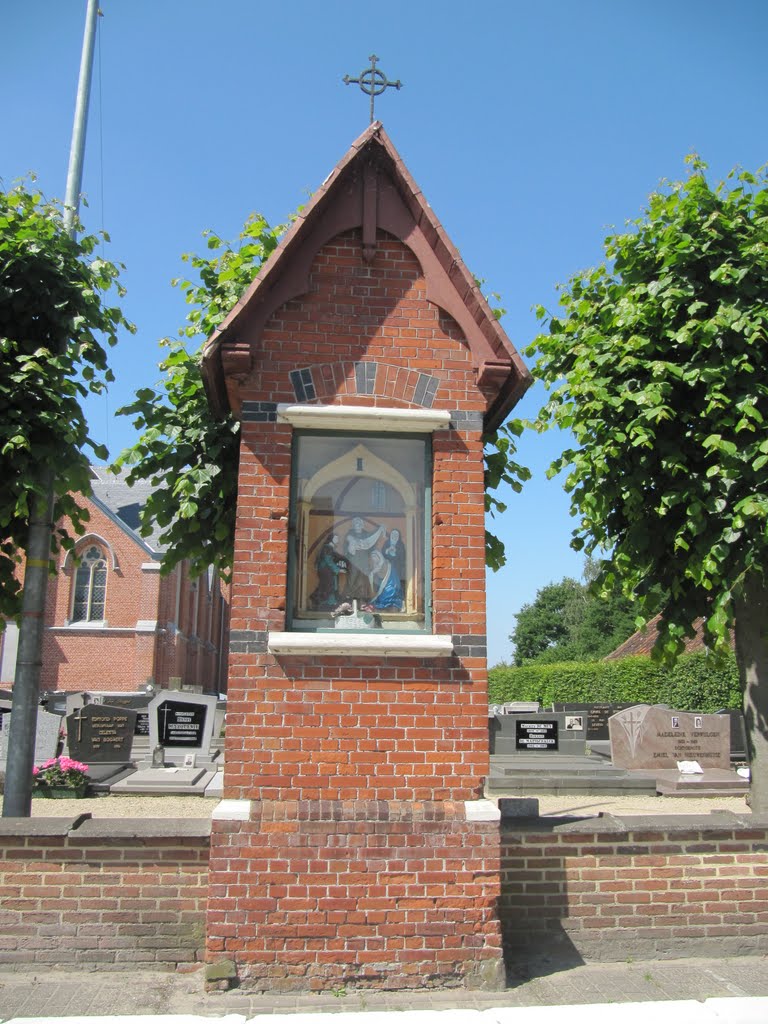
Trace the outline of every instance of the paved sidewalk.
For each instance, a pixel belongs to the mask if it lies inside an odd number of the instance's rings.
[[[608,964],[587,964],[571,967],[541,964],[536,977],[513,979],[506,991],[489,993],[456,989],[414,992],[344,991],[322,994],[256,994],[240,988],[224,993],[204,993],[202,970],[187,974],[129,970],[116,972],[55,970],[0,971],[0,1021],[30,1018],[52,1022],[74,1017],[101,1018],[178,1015],[220,1019],[236,1014],[233,1024],[262,1014],[354,1013],[450,1010],[461,1011],[463,1021],[475,1016],[472,1011],[500,1009],[492,1018],[513,1024],[530,1018],[572,1024],[582,1013],[507,1014],[504,1008],[590,1006],[589,1019],[595,1024],[595,1004],[657,1004],[644,1007],[642,1019],[683,1024],[712,1021],[764,1024],[768,1021],[768,957],[747,957],[718,960],[698,959]],[[613,1007],[615,1017],[624,1024],[636,1019],[629,1005],[619,1013]],[[727,1001],[703,1005],[703,1000]],[[765,997],[756,1001],[747,997]]]

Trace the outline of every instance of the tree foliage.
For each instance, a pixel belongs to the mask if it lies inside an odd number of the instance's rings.
[[[681,656],[673,666],[645,656],[630,657],[617,660],[549,663],[538,661],[527,663],[521,667],[497,666],[489,670],[489,699],[493,704],[509,701],[535,701],[547,708],[554,702],[593,703],[600,702],[666,704],[676,709],[711,713],[724,708],[738,708],[740,704],[739,680],[735,659],[732,653],[714,664],[711,656],[703,652]]]
[[[637,602],[640,622],[663,611],[656,651],[671,660],[678,656],[697,616],[705,619],[705,642],[723,655],[729,648],[729,628],[734,628],[751,766],[750,800],[754,810],[768,811],[768,461],[765,426],[768,415],[768,178],[765,173],[732,172],[727,181],[712,187],[699,158],[691,157],[689,179],[660,188],[628,231],[608,237],[604,247],[609,263],[572,277],[560,296],[565,314],[549,318],[549,333],[538,336],[531,350],[540,352],[536,372],[554,392],[537,418],[540,429],[553,425],[570,429],[576,442],[552,465],[551,472],[567,469],[566,487],[579,522],[571,544],[578,549],[611,551],[611,558],[603,561],[601,582],[608,587],[618,583]]]
[[[515,647],[515,665],[569,661],[588,661],[604,657],[635,632],[633,604],[620,594],[614,594],[609,597],[592,592],[588,586],[570,578],[565,578],[558,583],[552,583],[540,589],[532,603],[524,605],[516,617],[516,625],[510,637]]]
[[[486,514],[492,518],[505,512],[508,506],[494,493],[502,484],[508,485],[516,494],[521,491],[524,482],[530,478],[530,470],[515,461],[516,445],[515,439],[520,435],[524,426],[521,420],[510,420],[495,431],[484,436],[484,458],[485,508]],[[495,534],[486,529],[485,534],[485,560],[488,567],[496,571],[506,563],[505,545]]]
[[[735,173],[714,188],[706,179],[704,163],[692,156],[690,177],[653,193],[642,217],[604,242],[608,263],[574,276],[562,290],[563,315],[549,317],[542,307],[537,311],[549,330],[535,339],[528,354],[540,354],[535,373],[554,391],[536,421],[540,430],[553,425],[570,429],[576,441],[551,467],[550,475],[568,469],[566,488],[579,521],[571,544],[577,549],[613,551],[611,559],[603,561],[602,583],[620,585],[636,602],[642,621],[664,610],[658,645],[671,657],[679,652],[695,618],[706,617],[708,643],[725,647],[734,617],[733,596],[749,573],[762,574],[768,552],[768,446],[764,425],[768,412],[768,347],[766,341],[768,278],[768,193],[765,174]]]
[[[170,351],[159,365],[164,376],[156,387],[139,389],[134,402],[117,412],[134,417],[134,424],[141,432],[138,441],[119,455],[115,468],[128,468],[127,483],[150,479],[154,489],[141,513],[141,532],[149,536],[155,524],[161,528],[161,540],[167,548],[161,571],[168,573],[179,562],[188,558],[190,574],[196,576],[213,564],[226,579],[232,566],[239,457],[239,423],[230,415],[223,419],[213,416],[206,397],[201,374],[202,344],[226,317],[277,244],[285,226],[271,227],[262,215],[251,214],[234,244],[209,231],[205,233],[209,255],[185,254],[182,258],[195,272],[197,280],[175,279],[173,285],[181,288],[191,308],[177,338],[165,338],[159,343]],[[186,345],[194,339],[199,343],[191,351]]]
[[[113,378],[107,364],[107,349],[116,343],[120,329],[134,331],[117,306],[106,301],[113,288],[122,297],[118,267],[95,254],[105,235],[84,235],[74,241],[65,230],[61,208],[44,198],[30,179],[0,193],[0,481],[0,615],[15,616],[20,610],[21,585],[14,574],[26,548],[30,507],[34,494],[41,494],[41,469],[52,468],[55,481],[54,523],[68,518],[75,535],[84,532],[88,511],[78,505],[74,495],[91,493],[88,451],[99,458],[107,457],[106,449],[90,438],[80,401],[89,393],[99,394]],[[60,525],[52,534],[52,551],[72,547],[75,539]]]

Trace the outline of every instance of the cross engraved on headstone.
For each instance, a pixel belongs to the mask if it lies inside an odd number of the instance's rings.
[[[384,92],[386,88],[391,87],[401,90],[402,85],[401,80],[389,81],[386,75],[375,66],[379,58],[374,54],[369,57],[372,65],[360,73],[357,78],[352,78],[346,74],[343,79],[344,84],[358,84],[363,92],[370,96],[370,123],[374,122],[374,101],[376,96]]]
[[[82,741],[82,723],[83,721],[82,708],[78,708],[72,716],[72,717],[77,723],[77,741],[80,742]]]

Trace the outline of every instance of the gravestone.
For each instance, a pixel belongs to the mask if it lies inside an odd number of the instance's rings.
[[[586,741],[609,741],[609,735],[608,720],[612,715],[635,705],[631,702],[621,703],[598,702],[594,703],[553,703],[553,711],[571,714],[584,714],[586,718]]]
[[[679,761],[696,761],[704,768],[730,768],[730,724],[725,716],[675,711],[667,708],[640,704],[617,713],[610,718],[609,725],[612,761],[615,767],[630,769],[676,769]]]
[[[149,705],[149,749],[151,753],[158,745],[164,749],[166,763],[172,765],[183,765],[188,754],[194,756],[196,766],[212,764],[218,758],[218,751],[211,751],[217,696],[172,691],[156,695]]]
[[[67,745],[70,756],[89,765],[88,775],[95,791],[109,790],[112,784],[133,771],[135,766],[131,762],[131,750],[134,732],[136,712],[132,709],[90,703],[78,708],[66,718]]]
[[[89,764],[102,763],[125,763],[129,761],[136,714],[133,710],[102,705],[88,704],[78,709],[67,717],[67,745],[71,757]]]
[[[509,713],[495,716],[491,730],[493,746],[491,752],[495,754],[514,754],[539,756],[543,753],[583,756],[586,752],[586,718],[584,714],[573,714],[540,712],[531,714]]]
[[[37,714],[34,764],[39,764],[51,758],[57,756],[61,729],[61,718],[40,708]],[[5,774],[10,726],[12,717],[11,713],[0,714],[0,772]]]
[[[716,714],[728,717],[730,724],[730,756],[732,761],[743,762],[747,760],[747,750],[746,729],[743,712],[737,709],[719,709]]]

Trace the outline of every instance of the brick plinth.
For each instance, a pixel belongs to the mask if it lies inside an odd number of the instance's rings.
[[[467,822],[463,802],[341,801],[254,801],[249,821],[214,822],[211,853],[212,874],[208,920],[208,960],[235,959],[242,985],[269,990],[320,990],[348,986],[394,989],[440,986],[498,987],[504,983],[497,904],[499,893],[499,822]]]

